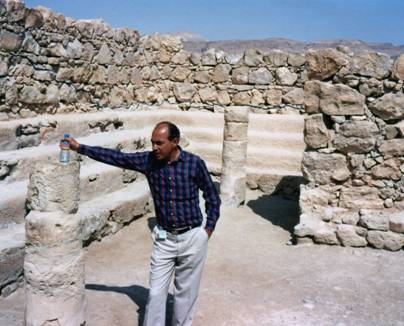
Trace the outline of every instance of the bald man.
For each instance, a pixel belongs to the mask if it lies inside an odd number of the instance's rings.
[[[146,175],[153,198],[157,223],[153,231],[153,248],[150,269],[150,290],[146,308],[144,326],[165,326],[166,302],[171,279],[174,275],[174,307],[172,325],[191,325],[195,311],[195,306],[198,295],[201,276],[206,257],[208,240],[214,230],[219,217],[221,201],[204,162],[201,158],[184,150],[179,146],[180,132],[177,126],[167,120],[157,124],[153,130],[151,139],[152,151],[125,153],[100,147],[96,147],[80,144],[73,138],[68,138],[71,149],[98,161],[120,167],[137,171]],[[203,218],[199,203],[199,190],[201,190],[205,200],[206,222],[203,226]]]

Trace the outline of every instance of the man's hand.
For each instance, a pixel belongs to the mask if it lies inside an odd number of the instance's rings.
[[[71,151],[72,150],[77,151],[79,149],[80,145],[73,137],[68,137],[70,138],[64,138],[68,141],[69,141]],[[61,147],[61,145],[58,146]]]
[[[208,234],[208,235],[209,240],[212,234],[214,232],[210,230],[206,228],[205,228],[206,233]]]

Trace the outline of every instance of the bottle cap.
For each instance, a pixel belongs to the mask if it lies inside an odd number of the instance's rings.
[[[70,134],[66,133],[64,134],[64,138],[70,138]]]

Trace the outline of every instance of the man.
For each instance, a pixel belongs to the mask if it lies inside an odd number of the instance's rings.
[[[157,224],[153,231],[153,249],[151,258],[150,281],[150,289],[145,314],[144,325],[149,326],[165,325],[166,300],[171,279],[174,274],[174,298],[173,325],[191,325],[195,309],[195,305],[198,294],[201,275],[207,252],[207,243],[214,230],[220,211],[220,199],[203,160],[197,156],[183,150],[179,147],[180,131],[173,123],[166,121],[157,124],[151,135],[152,151],[132,153],[124,153],[109,149],[79,144],[74,138],[68,138],[71,149],[102,162],[127,169],[136,170],[146,175],[154,202]],[[199,204],[199,188],[203,191],[207,216],[206,225],[202,226],[203,219]]]

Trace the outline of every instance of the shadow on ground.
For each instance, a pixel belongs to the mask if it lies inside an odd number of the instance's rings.
[[[148,294],[149,290],[143,287],[138,285],[126,286],[108,286],[101,284],[86,284],[85,289],[90,290],[108,292],[114,292],[124,294],[128,296],[138,307],[138,325],[142,325],[144,320],[146,303],[147,303]],[[167,305],[166,321],[166,325],[170,325],[173,307],[173,296],[170,294],[168,294]]]
[[[253,200],[248,201],[247,206],[251,208],[254,213],[269,221],[274,225],[279,226],[293,235],[293,227],[299,223],[299,205],[297,201],[283,198],[282,196],[276,195],[268,195],[264,194],[258,198]]]

